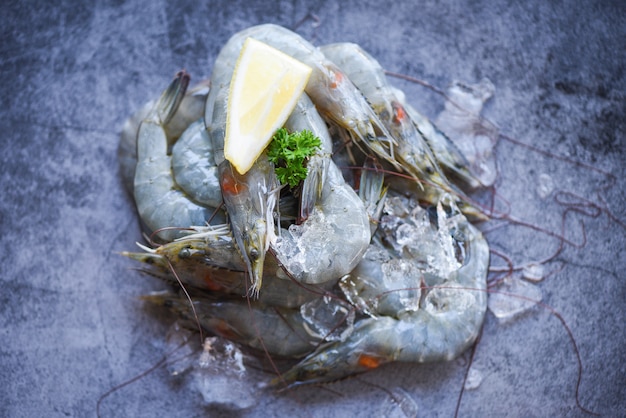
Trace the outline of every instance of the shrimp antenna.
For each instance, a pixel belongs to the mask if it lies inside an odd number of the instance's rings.
[[[180,279],[169,259],[165,258],[169,268],[183,291],[186,297],[189,302],[195,320],[197,325],[200,337],[200,342],[202,345],[204,338],[201,324],[194,305],[193,301],[184,285]]]
[[[463,378],[463,381],[455,409],[454,417],[456,418],[458,417],[463,395],[465,390],[465,387],[471,367],[472,366],[477,348],[482,336],[484,327],[484,321],[481,326],[477,337],[475,341],[472,345],[471,350],[469,362]]]
[[[100,396],[97,402],[96,407],[96,413],[98,418],[101,418],[100,408],[105,398],[127,386],[148,375],[161,367],[167,363],[168,357],[176,352],[186,345],[188,342],[186,336],[184,340],[179,345],[162,356],[160,360],[148,369],[141,372],[135,376],[115,386]],[[188,354],[188,356],[192,354]]]

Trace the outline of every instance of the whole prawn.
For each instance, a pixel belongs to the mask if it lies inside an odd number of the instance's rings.
[[[438,231],[431,231],[427,236],[449,239],[449,248],[461,247],[462,257],[459,268],[451,268],[454,264],[451,254],[444,256],[437,247],[433,252],[402,241],[404,235],[398,234],[393,242],[401,248],[401,253],[384,247],[375,239],[360,265],[340,282],[346,296],[365,317],[356,321],[353,332],[343,341],[324,344],[279,378],[273,379],[275,386],[284,383],[293,386],[306,383],[327,382],[372,369],[390,361],[413,362],[428,362],[449,360],[457,356],[470,346],[478,335],[486,310],[487,296],[485,292],[489,253],[488,246],[482,234],[461,215],[450,200],[448,212],[453,213],[449,218],[440,203],[438,210]],[[413,214],[404,220],[393,215],[393,230],[399,232],[401,225],[413,230],[420,223],[428,230],[428,216],[425,210]],[[450,234],[453,230],[457,238],[453,240]],[[424,238],[414,243],[423,243]],[[387,241],[393,238],[387,235]]]
[[[333,299],[331,303],[324,302],[319,298],[294,308],[276,307],[255,301],[250,303],[240,299],[216,299],[206,295],[193,297],[193,304],[201,326],[212,333],[255,349],[263,350],[272,355],[300,358],[311,352],[324,340],[340,340],[343,333],[351,332],[351,324],[354,314],[349,305],[338,299]],[[171,293],[156,293],[143,298],[153,303],[165,306],[175,311],[184,318],[193,319],[189,306],[186,300],[177,294]],[[310,304],[317,311],[315,316],[310,315]],[[320,322],[320,311],[325,309],[325,314]]]
[[[204,231],[196,237],[192,236],[152,248],[140,246],[145,252],[123,252],[122,255],[146,264],[144,271],[148,274],[177,285],[179,281],[189,290],[198,289],[215,297],[240,298],[247,293],[245,265],[237,250],[228,224],[223,226],[211,227],[209,231]],[[264,266],[264,291],[260,293],[256,302],[263,305],[290,308],[295,308],[326,293],[334,283],[325,283],[314,286],[303,286],[289,279],[282,267],[271,253],[268,253]],[[181,306],[190,308],[181,295]],[[243,306],[240,315],[245,316],[247,307]],[[185,309],[178,309],[179,313],[186,313]]]
[[[215,163],[218,168],[219,181],[223,199],[236,242],[252,279],[251,295],[258,296],[262,284],[263,266],[270,239],[274,232],[273,225],[273,215],[277,200],[278,182],[272,165],[264,153],[257,159],[248,172],[241,174],[224,158],[224,147],[228,91],[235,63],[242,45],[231,39],[221,50],[215,62],[211,79],[212,87],[207,98],[205,109],[205,121],[213,146]]]
[[[137,161],[134,180],[134,195],[139,215],[142,220],[151,231],[157,231],[158,237],[168,242],[180,236],[182,232],[166,228],[176,227],[183,228],[195,225],[205,225],[215,211],[215,209],[202,206],[192,201],[176,184],[173,178],[171,166],[171,156],[167,154],[168,146],[168,139],[164,127],[173,117],[185,93],[190,78],[185,72],[180,72],[160,97],[148,115],[140,125],[137,136]]]
[[[451,193],[458,197],[457,204],[467,214],[479,219],[486,219],[482,212],[468,203],[463,193],[449,182],[439,166],[428,144],[416,126],[414,121],[397,96],[396,91],[388,82],[383,69],[376,59],[355,43],[337,43],[320,47],[320,51],[329,59],[339,66],[363,94],[372,107],[375,113],[390,133],[396,144],[395,159],[390,162],[415,178],[423,191],[422,198],[429,203],[435,204],[443,193]]]
[[[287,229],[282,229],[280,235],[271,242],[272,251],[291,277],[303,283],[321,283],[337,279],[352,270],[360,260],[370,241],[369,217],[363,203],[357,194],[345,181],[340,171],[330,157],[331,139],[326,125],[307,96],[303,95],[285,125],[289,128],[299,130],[309,130],[322,140],[323,150],[314,157],[313,161],[320,169],[308,174],[307,179],[312,178],[312,186],[305,180],[302,192],[302,206],[309,206],[306,220],[301,225],[292,225]]]

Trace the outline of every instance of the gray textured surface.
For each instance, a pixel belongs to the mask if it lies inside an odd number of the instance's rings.
[[[132,203],[122,188],[117,171],[116,152],[119,132],[126,117],[163,88],[177,70],[184,67],[197,79],[208,76],[219,48],[234,31],[265,21],[291,26],[310,11],[321,17],[314,42],[355,41],[367,48],[388,69],[416,76],[443,88],[454,79],[475,81],[488,76],[498,89],[485,114],[505,132],[521,141],[615,173],[617,180],[610,188],[604,175],[501,141],[497,149],[501,174],[497,189],[515,216],[558,232],[565,207],[536,195],[537,176],[549,173],[558,187],[610,208],[622,222],[626,219],[624,180],[626,93],[624,49],[626,10],[620,3],[452,1],[396,2],[215,1],[199,6],[184,0],[175,5],[157,1],[103,1],[94,6],[81,2],[14,2],[2,6],[0,55],[2,152],[0,156],[0,255],[0,416],[95,416],[97,399],[112,387],[150,367],[161,357],[167,321],[144,307],[138,296],[161,285],[132,271],[133,264],[114,253],[131,248],[141,237]],[[548,270],[564,267],[541,283],[545,302],[561,313],[576,339],[584,367],[580,389],[581,405],[607,416],[626,415],[625,294],[625,229],[603,212],[595,219],[571,212],[564,223],[569,238],[583,241],[579,220],[584,220],[587,236],[584,248],[568,246]],[[560,321],[546,310],[537,309],[504,326],[489,314],[473,365],[485,376],[479,388],[463,393],[460,416],[581,416],[574,394],[578,371],[573,347]],[[240,416],[403,416],[400,407],[384,389],[400,388],[415,402],[421,416],[453,416],[469,355],[454,362],[430,365],[391,365],[354,379],[319,388],[307,388],[264,398],[256,408]],[[102,416],[218,416],[160,369],[103,400]],[[487,234],[492,246],[510,255],[516,263],[543,258],[558,246],[558,241],[537,231],[511,226]],[[397,81],[406,91],[410,102],[433,118],[443,106],[442,98],[419,86]],[[299,31],[309,39],[315,34],[308,20]]]

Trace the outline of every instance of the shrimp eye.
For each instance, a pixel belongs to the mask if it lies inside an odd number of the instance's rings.
[[[433,173],[435,172],[432,166],[427,166],[425,169],[426,173],[429,175],[435,174]]]
[[[191,257],[191,251],[188,247],[184,247],[186,248],[181,249],[179,253],[179,257],[182,258],[187,258]]]
[[[249,251],[249,257],[250,257],[252,261],[257,260],[259,256],[258,250],[254,248]]]

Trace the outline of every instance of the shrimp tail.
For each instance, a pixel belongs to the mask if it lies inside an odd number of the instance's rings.
[[[361,174],[359,189],[359,196],[365,205],[370,221],[372,234],[374,234],[382,213],[388,189],[384,184],[384,175],[381,166],[374,160],[365,160]]]
[[[312,212],[315,205],[322,196],[323,187],[325,183],[329,166],[330,159],[326,158],[317,158],[314,156],[309,161],[307,168],[308,172],[307,176],[303,182],[301,193],[300,212],[299,216],[301,221],[306,220]]]
[[[163,93],[157,102],[153,116],[157,117],[159,122],[163,125],[167,124],[174,116],[185,96],[190,80],[190,75],[185,70],[181,70],[176,75],[174,79]]]

